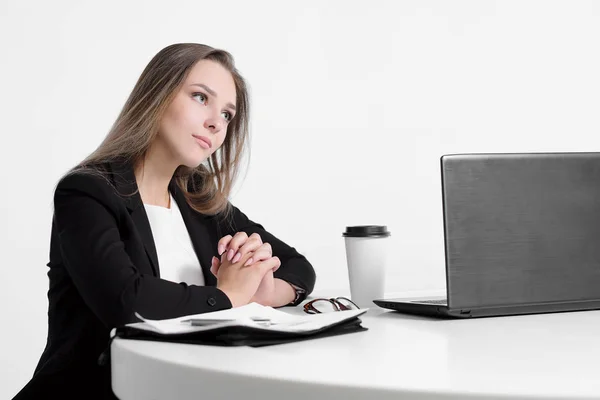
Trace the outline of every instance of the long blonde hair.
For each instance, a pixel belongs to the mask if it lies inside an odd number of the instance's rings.
[[[160,121],[166,110],[180,89],[191,69],[198,61],[208,59],[219,63],[232,74],[236,90],[236,114],[228,126],[225,139],[221,147],[210,156],[206,163],[194,168],[179,166],[174,176],[177,184],[184,194],[189,205],[199,212],[213,215],[223,211],[228,215],[229,207],[228,199],[239,170],[239,166],[249,135],[248,128],[249,106],[248,94],[245,81],[235,67],[233,57],[226,51],[195,43],[181,43],[167,46],[155,55],[143,71],[120,113],[105,139],[96,150],[71,171],[93,168],[101,164],[118,160],[124,160],[134,166],[141,162],[157,134]]]

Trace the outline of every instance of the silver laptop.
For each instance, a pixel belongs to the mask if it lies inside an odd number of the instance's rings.
[[[442,299],[379,299],[373,301],[381,307],[414,314],[462,318],[600,309],[600,153],[534,153],[530,154],[476,154],[448,155],[441,157],[447,297]]]

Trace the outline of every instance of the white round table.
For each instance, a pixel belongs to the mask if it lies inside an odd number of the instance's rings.
[[[402,314],[373,307],[361,318],[368,331],[261,348],[207,346],[115,339],[111,347],[112,383],[115,394],[122,400],[145,399],[283,399],[287,400],[330,399],[566,399],[600,399],[600,311],[592,311],[462,320],[443,320]]]

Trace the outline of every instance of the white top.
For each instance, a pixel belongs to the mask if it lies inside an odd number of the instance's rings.
[[[197,256],[195,252],[186,226],[176,202],[171,195],[170,208],[146,204],[144,205],[150,224],[157,253],[161,278],[178,283],[183,282],[190,284],[202,286],[205,284],[203,273]]]
[[[375,306],[360,318],[369,331],[265,347],[226,347],[115,339],[111,345],[112,385],[116,395],[123,400],[147,398],[160,399],[236,399],[244,395],[265,400],[278,399],[295,400],[318,399],[375,399],[382,400],[405,399],[500,399],[600,399],[600,381],[598,371],[600,356],[600,311],[590,311],[458,320],[443,320],[384,311]],[[281,310],[302,313],[300,306]],[[327,297],[335,297],[339,292],[329,292]]]

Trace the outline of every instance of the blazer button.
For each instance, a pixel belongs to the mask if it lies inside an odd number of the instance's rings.
[[[217,302],[213,297],[210,297],[207,301],[207,303],[211,306],[215,306]]]

